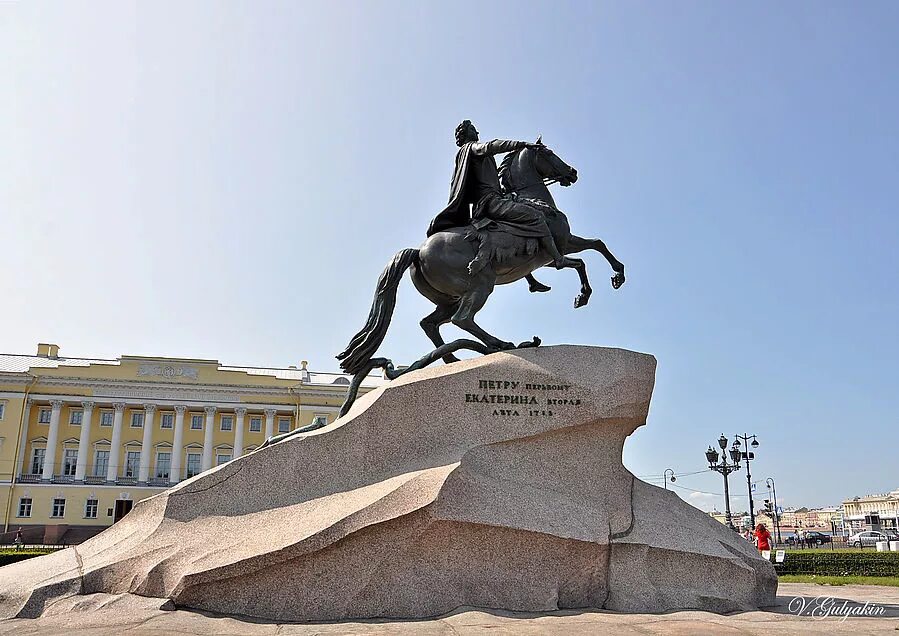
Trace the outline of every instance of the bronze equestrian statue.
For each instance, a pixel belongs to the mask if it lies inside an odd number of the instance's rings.
[[[539,267],[574,268],[582,285],[574,303],[576,308],[586,305],[592,292],[583,260],[566,256],[589,249],[599,251],[613,268],[612,285],[616,290],[625,282],[624,267],[600,239],[586,239],[572,234],[566,215],[558,209],[546,185],[556,182],[566,187],[577,181],[577,171],[559,158],[538,139],[535,143],[497,140],[479,144],[477,129],[467,119],[456,128],[457,153],[448,206],[430,224],[427,240],[417,249],[404,249],[397,253],[380,275],[368,320],[338,357],[342,370],[357,377],[342,412],[347,411],[362,378],[376,367],[384,367],[389,378],[442,358],[447,364],[458,360],[452,351],[465,348],[487,353],[515,348],[516,344],[502,340],[481,329],[474,318],[496,286],[527,278],[531,291],[549,291],[530,274]],[[436,309],[419,323],[437,349],[403,371],[394,371],[389,359],[372,358],[385,337],[394,309],[398,285],[407,268],[418,291],[436,305]],[[459,340],[446,345],[439,331],[440,326],[450,321],[479,340]],[[507,152],[498,170],[492,156]],[[519,346],[536,346],[540,339]]]

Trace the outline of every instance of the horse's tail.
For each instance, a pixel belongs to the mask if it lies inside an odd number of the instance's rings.
[[[337,355],[341,369],[350,374],[354,375],[362,370],[375,353],[385,337],[396,303],[396,293],[403,274],[418,259],[419,249],[408,248],[397,253],[384,269],[378,281],[372,305],[366,324],[352,339],[344,351]]]

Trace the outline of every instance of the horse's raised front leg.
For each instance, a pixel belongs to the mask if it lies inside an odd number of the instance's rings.
[[[493,289],[493,282],[485,280],[463,295],[456,311],[451,320],[454,325],[473,335],[490,348],[497,351],[516,348],[514,343],[503,341],[488,333],[475,323],[474,316],[482,308]]]
[[[573,268],[577,271],[581,284],[580,293],[576,296],[573,307],[578,308],[587,304],[592,293],[592,289],[589,282],[584,261],[580,259],[565,257],[566,268]]]
[[[603,255],[609,263],[615,273],[611,278],[611,284],[614,289],[618,289],[625,283],[625,267],[611,252],[602,240],[598,239],[587,239],[572,234],[568,242],[565,252],[567,254],[580,252],[589,249],[594,249]]]
[[[424,318],[420,321],[420,325],[426,334],[433,343],[437,349],[445,344],[445,343],[439,331],[440,326],[449,322],[455,312],[458,308],[458,303],[452,304],[438,305],[435,311]],[[442,357],[444,362],[448,364],[459,361],[459,360],[454,354],[449,354]]]

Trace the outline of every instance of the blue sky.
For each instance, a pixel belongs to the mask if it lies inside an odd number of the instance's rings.
[[[315,370],[336,370],[334,356],[364,321],[378,272],[398,249],[420,245],[429,220],[445,203],[454,154],[453,129],[462,118],[472,118],[485,138],[533,139],[538,135],[581,174],[578,184],[553,193],[578,235],[601,237],[628,268],[628,283],[616,293],[608,285],[609,268],[599,254],[586,255],[595,290],[590,306],[574,311],[575,273],[541,270],[553,293],[533,296],[522,283],[499,288],[478,318],[483,327],[506,339],[618,346],[656,354],[660,365],[649,423],[628,441],[624,461],[638,476],[702,470],[704,448],[722,433],[753,432],[761,439],[753,476],[776,478],[779,498],[787,505],[822,505],[899,487],[896,377],[899,271],[895,249],[899,192],[899,6],[894,3],[518,2],[379,2],[5,3],[0,6],[0,322],[0,351],[29,353],[38,341],[59,342],[64,355],[154,354],[215,358],[231,364],[288,365],[305,358]],[[381,352],[402,364],[420,356],[429,346],[417,323],[432,307],[404,282],[392,328]],[[677,485],[714,494],[723,490],[718,474],[700,474],[679,479]],[[721,498],[678,490],[697,506],[721,505]],[[746,493],[740,472],[732,491]]]

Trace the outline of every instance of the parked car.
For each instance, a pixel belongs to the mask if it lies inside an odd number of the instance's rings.
[[[887,541],[892,540],[890,536],[882,532],[876,531],[862,531],[849,537],[848,542],[852,547],[872,546],[881,541]]]
[[[805,541],[807,545],[812,544],[820,546],[826,543],[831,543],[832,539],[831,536],[815,531],[807,531],[805,535]]]

